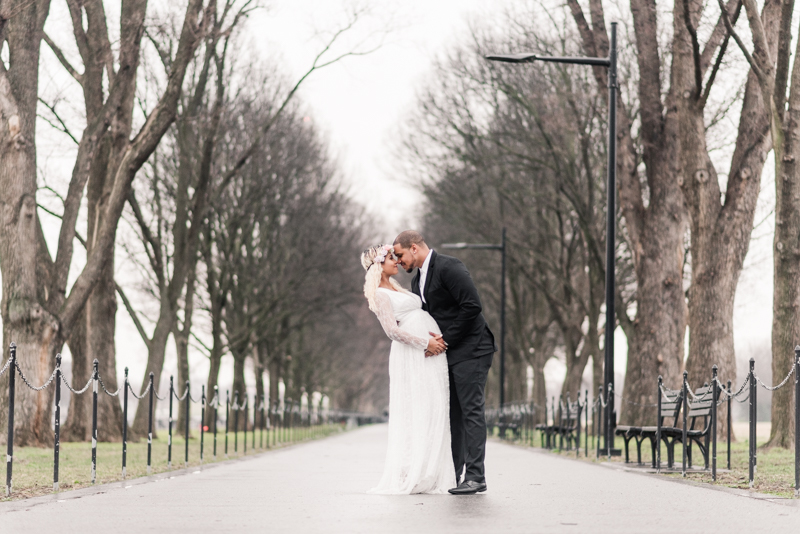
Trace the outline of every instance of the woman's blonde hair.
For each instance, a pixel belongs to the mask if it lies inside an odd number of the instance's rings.
[[[361,263],[367,272],[365,277],[364,294],[367,299],[370,310],[377,313],[377,307],[375,301],[375,296],[381,281],[382,271],[382,265],[388,255],[394,258],[393,246],[388,244],[381,244],[372,246],[363,251],[361,255]],[[391,278],[389,280],[393,288],[401,292],[408,293],[395,279]]]

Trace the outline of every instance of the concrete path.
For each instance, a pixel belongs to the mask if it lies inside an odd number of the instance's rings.
[[[800,528],[800,509],[791,501],[777,503],[562,458],[547,453],[490,442],[487,452],[487,494],[464,497],[446,495],[376,496],[364,494],[380,478],[387,434],[385,425],[359,429],[342,435],[180,475],[155,477],[0,505],[0,532],[6,534],[27,532],[140,533],[146,532],[385,533],[451,533],[540,532],[544,533],[751,532],[787,532]]]

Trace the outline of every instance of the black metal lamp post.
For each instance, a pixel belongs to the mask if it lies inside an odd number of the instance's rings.
[[[501,324],[500,345],[500,402],[501,410],[505,400],[505,358],[506,306],[506,228],[503,228],[502,233],[501,244],[479,244],[457,243],[450,243],[442,244],[441,247],[445,249],[478,249],[499,250],[502,256],[501,267],[501,309],[500,320]]]
[[[616,42],[617,22],[611,22],[611,28],[609,58],[539,56],[531,53],[524,53],[508,55],[488,55],[486,60],[511,63],[527,63],[539,61],[608,67],[609,106],[608,113],[609,130],[608,134],[607,209],[606,291],[606,310],[604,376],[604,386],[607,386],[607,404],[605,442],[609,455],[612,454],[612,447],[616,422],[616,416],[614,408],[614,343],[613,337],[615,322],[614,302],[615,284],[615,223],[616,163],[616,95],[618,87],[617,80],[617,49]]]

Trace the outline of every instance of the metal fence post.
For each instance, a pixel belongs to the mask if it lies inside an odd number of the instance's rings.
[[[10,345],[10,356],[11,360],[9,372],[10,372],[9,379],[8,427],[7,440],[7,466],[6,489],[6,497],[10,496],[12,491],[13,452],[14,430],[14,415],[15,393],[16,357],[16,345],[12,342]]]
[[[794,364],[795,378],[795,497],[800,496],[800,346],[795,346],[795,360]]]
[[[726,442],[727,450],[727,469],[730,470],[731,468],[731,434],[732,414],[731,416],[732,400],[731,396],[732,390],[732,383],[729,379],[727,382],[727,393],[728,391],[727,400],[727,438]]]
[[[128,368],[125,366],[124,375],[124,382],[123,387],[124,391],[123,400],[123,432],[122,455],[122,478],[125,479],[126,475],[127,444],[127,437],[128,421],[127,417],[128,409]]]
[[[717,379],[718,369],[717,365],[712,365],[712,404],[711,417],[712,447],[712,481],[716,481],[717,455],[717,414],[718,388]]]
[[[188,379],[185,382],[186,403],[185,416],[185,467],[188,467],[189,447],[189,440],[190,436],[189,432],[190,410],[191,393],[190,392],[190,383]]]
[[[169,407],[168,430],[168,468],[172,469],[171,468],[172,464],[172,450],[173,416],[173,407],[174,389],[174,385],[173,376],[170,376],[169,397]]]
[[[578,392],[577,397],[577,401],[578,409],[576,417],[576,438],[575,442],[576,448],[576,457],[579,457],[580,446],[581,424],[581,418],[582,412],[581,414],[580,392]]]
[[[263,450],[263,439],[265,423],[265,414],[264,407],[265,397],[263,393],[262,395],[260,409],[260,417],[261,419],[259,444],[259,448]]]
[[[234,414],[234,453],[238,455],[238,431],[239,409],[239,405],[238,398],[239,400],[239,395],[238,391],[234,391],[234,402],[233,406]]]
[[[59,478],[60,428],[60,408],[61,386],[62,375],[60,366],[61,364],[61,354],[56,354],[55,399],[54,437],[54,462],[53,491],[56,492],[59,490]]]
[[[152,442],[153,422],[154,384],[154,374],[151,370],[149,374],[149,389],[148,430],[147,453],[147,474],[150,475],[152,471],[151,465],[152,453]]]
[[[248,415],[248,410],[249,410],[247,393],[246,394],[246,389],[243,393],[244,399],[244,403],[242,407],[243,415],[243,433],[243,454],[246,455],[247,451],[247,437]]]
[[[91,476],[92,484],[96,484],[96,463],[97,441],[98,437],[97,430],[98,391],[99,369],[98,371],[99,364],[98,360],[94,358],[93,365],[93,372],[92,376],[93,384],[92,415],[92,463]]]
[[[757,474],[757,422],[758,416],[757,407],[758,385],[755,376],[754,369],[753,372],[753,395],[752,399],[753,407],[753,476],[754,478]]]
[[[662,402],[662,395],[663,377],[659,374],[658,380],[657,403],[657,415],[656,438],[654,453],[655,453],[655,461],[657,472],[660,472],[661,464],[661,430],[662,426],[661,422]]]
[[[284,400],[283,421],[282,421],[284,441],[291,443],[292,437],[292,422],[291,417],[292,401],[290,398]]]
[[[602,414],[603,391],[604,389],[602,385],[599,388],[599,395],[598,399],[599,405],[593,407],[594,412],[597,420],[597,424],[592,423],[595,427],[594,437],[595,436],[596,459],[599,459],[600,453],[600,434],[602,423]]]
[[[230,405],[230,399],[229,390],[226,390],[226,410],[225,431],[225,435],[224,452],[225,458],[228,458],[228,437],[229,427]]]
[[[585,424],[584,433],[584,440],[585,458],[588,458],[589,427],[589,411],[590,405],[589,401],[588,388],[585,391],[585,398],[584,402],[585,408],[584,420]]]
[[[204,440],[205,422],[206,400],[205,389],[205,385],[201,385],[201,414],[200,437],[200,463],[203,464],[204,456]]]
[[[613,383],[609,382],[607,389],[607,408],[605,412],[607,416],[606,424],[605,428],[606,432],[606,436],[607,458],[609,462],[611,459],[611,452],[613,448],[613,444],[614,438],[612,424],[613,424],[612,417],[614,413],[614,409],[613,405],[609,406],[610,403],[612,403],[614,398],[613,393]]]
[[[794,497],[800,496],[800,344],[794,348]]]
[[[257,425],[258,405],[258,398],[257,394],[254,394],[253,403],[253,415],[252,438],[252,449],[255,450],[256,434]]]
[[[749,386],[749,439],[748,448],[749,456],[749,487],[753,487],[755,464],[754,460],[755,426],[754,400],[753,398],[755,390],[754,369],[754,360],[752,357],[749,362],[749,377],[750,381]]]
[[[560,452],[564,447],[563,442],[564,434],[561,427],[561,423],[563,418],[563,409],[564,411],[563,397],[561,394],[559,397],[559,420],[557,424],[559,429],[559,435],[558,448]],[[569,402],[569,397],[567,394],[567,402]]]
[[[217,384],[214,387],[214,399],[215,397],[214,406],[213,431],[213,457],[216,462],[217,455],[217,429],[218,413],[219,399],[218,394],[219,392]]]
[[[686,478],[687,456],[687,422],[688,400],[688,382],[687,384],[688,371],[683,371],[683,382],[682,386],[683,392],[683,410],[682,445],[682,476]]]
[[[279,402],[276,398],[273,409],[274,426],[273,424],[273,446],[277,446],[278,440],[278,430],[281,425],[281,421],[279,419],[278,414],[279,406]]]

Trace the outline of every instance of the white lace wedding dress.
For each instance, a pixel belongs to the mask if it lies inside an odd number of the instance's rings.
[[[389,438],[384,472],[379,485],[368,492],[374,494],[388,494],[445,493],[456,485],[452,456],[449,419],[449,382],[446,355],[442,354],[426,358],[424,354],[431,332],[440,333],[435,320],[422,309],[419,297],[411,293],[379,288],[376,293],[377,315],[384,330],[392,342],[389,361],[390,389]]]

